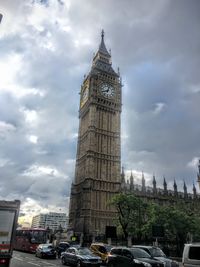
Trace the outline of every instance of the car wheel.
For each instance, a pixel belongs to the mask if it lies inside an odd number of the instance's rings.
[[[66,261],[64,257],[62,257],[61,260],[62,264],[65,265],[66,265]]]
[[[82,266],[80,259],[77,263],[77,267],[82,267]]]

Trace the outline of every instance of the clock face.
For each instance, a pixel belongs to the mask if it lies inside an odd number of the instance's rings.
[[[106,83],[102,83],[100,86],[100,91],[102,95],[106,97],[110,97],[110,98],[114,96],[115,92],[115,91],[114,87],[110,84]]]
[[[89,94],[89,88],[90,87],[86,86],[83,91],[82,93],[81,100],[81,107],[87,102]]]

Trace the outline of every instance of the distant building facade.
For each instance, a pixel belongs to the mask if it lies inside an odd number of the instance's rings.
[[[55,230],[59,229],[60,225],[62,228],[63,229],[67,229],[68,219],[67,215],[65,213],[61,213],[51,212],[47,214],[40,214],[33,217],[32,222],[32,226],[30,227],[37,228],[44,228],[44,229],[48,228],[54,231]]]
[[[147,187],[145,177],[142,172],[141,179],[141,184],[136,184],[134,181],[134,177],[131,171],[131,176],[125,179],[125,173],[124,168],[122,168],[121,179],[121,192],[129,194],[133,194],[145,200],[151,200],[156,203],[160,205],[176,205],[179,203],[184,203],[188,208],[188,209],[192,211],[199,210],[200,206],[200,196],[197,192],[197,190],[194,183],[193,186],[192,193],[188,193],[187,186],[185,182],[183,182],[183,187],[179,191],[176,181],[174,179],[173,188],[168,188],[167,182],[164,176],[163,181],[163,188],[157,187],[157,183],[155,175],[152,178],[152,185]],[[200,184],[200,160],[199,162],[199,171],[197,174],[197,180]]]

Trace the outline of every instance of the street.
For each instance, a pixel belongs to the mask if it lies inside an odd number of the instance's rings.
[[[54,267],[63,266],[60,259],[42,259],[35,257],[35,254],[26,253],[24,252],[14,251],[10,266],[11,267],[31,267],[35,266],[46,267]]]
[[[13,251],[13,256],[11,262],[10,267],[32,267],[36,266],[43,267],[56,267],[63,266],[60,259],[41,259],[37,257],[35,257],[35,254],[33,254],[17,251]]]
[[[35,257],[35,254],[26,253],[24,252],[14,251],[10,266],[11,267],[32,267],[36,266],[43,267],[56,267],[63,266],[60,259],[42,259]],[[179,266],[181,266],[181,263],[179,263]]]

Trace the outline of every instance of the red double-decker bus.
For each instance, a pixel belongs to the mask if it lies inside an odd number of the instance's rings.
[[[14,249],[17,250],[24,251],[28,252],[35,253],[36,249],[40,243],[41,244],[48,242],[47,241],[47,231],[46,229],[38,228],[23,228],[21,229],[17,229],[16,232],[14,243]]]

